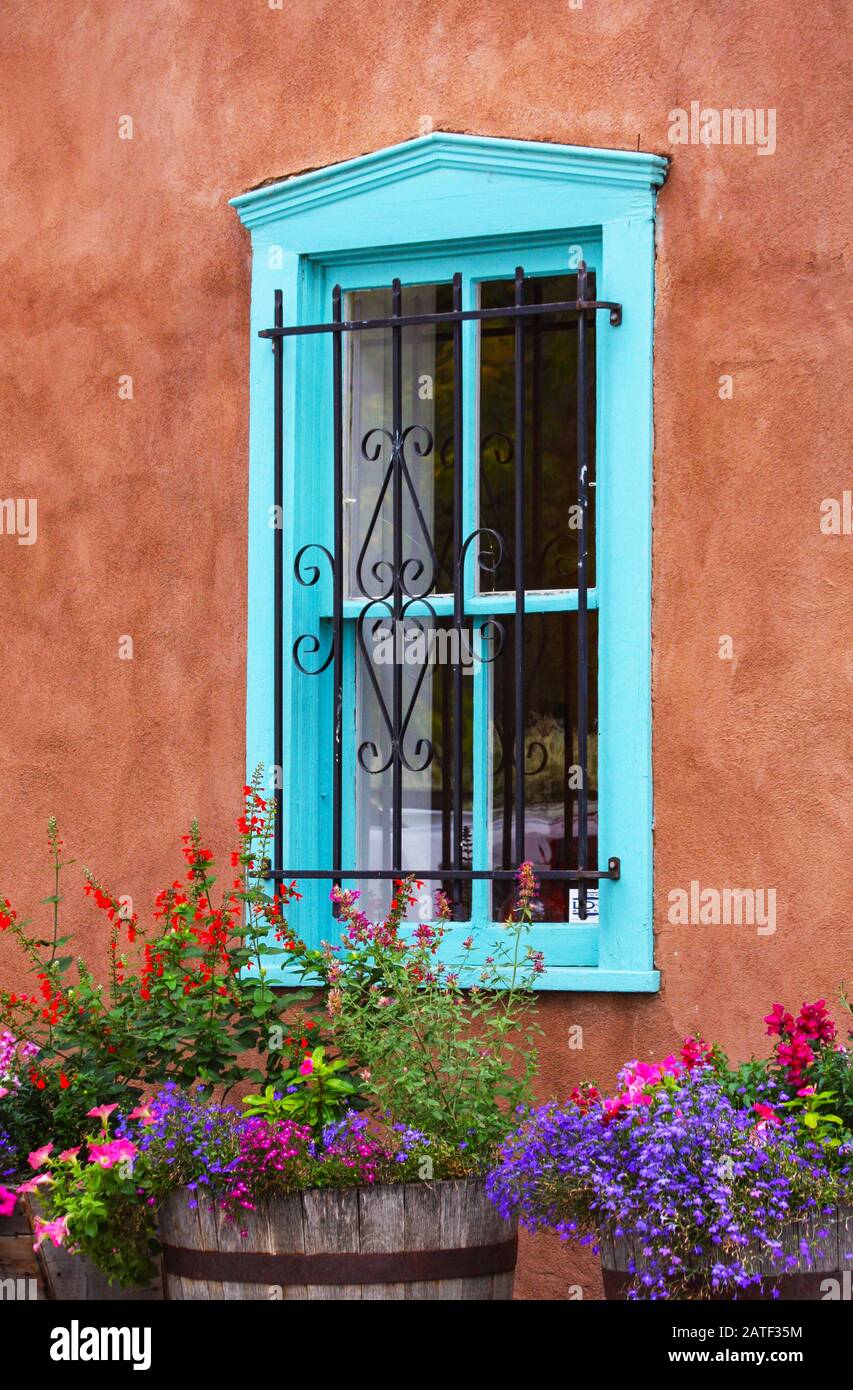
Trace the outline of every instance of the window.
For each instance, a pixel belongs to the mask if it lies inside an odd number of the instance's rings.
[[[545,988],[654,990],[651,935],[650,643],[651,357],[654,192],[665,163],[656,157],[437,134],[235,199],[253,235],[248,761],[282,769],[280,833],[273,870],[301,880],[300,922],[319,939],[333,934],[328,893],[334,876],[361,889],[367,911],[382,911],[393,875],[413,869],[426,879],[416,915],[432,916],[432,892],[443,889],[455,904],[450,940],[471,934],[484,956],[512,897],[512,874],[521,858],[533,859],[542,885],[531,943],[546,954]]]

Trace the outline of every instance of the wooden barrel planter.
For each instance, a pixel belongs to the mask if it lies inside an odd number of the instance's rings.
[[[171,1195],[160,1211],[165,1297],[174,1300],[504,1300],[512,1297],[517,1248],[516,1227],[503,1221],[486,1195],[482,1181],[467,1180],[309,1191],[268,1201],[231,1222],[219,1211],[202,1204],[191,1210],[185,1191]]]
[[[810,1216],[788,1223],[783,1229],[781,1241],[785,1254],[797,1257],[797,1268],[780,1274],[778,1264],[762,1253],[762,1281],[738,1292],[738,1301],[822,1301],[830,1299],[850,1299],[853,1280],[853,1207],[842,1207],[826,1217],[817,1218]],[[634,1277],[629,1271],[630,1259],[634,1258],[638,1269],[642,1268],[641,1242],[601,1236],[600,1247],[604,1293],[607,1300],[620,1301],[625,1299]],[[709,1301],[734,1301],[730,1292],[705,1292],[697,1283],[694,1294],[684,1296]],[[802,1241],[806,1242],[810,1255],[809,1261],[802,1254]],[[817,1239],[817,1230],[826,1230],[827,1239]]]

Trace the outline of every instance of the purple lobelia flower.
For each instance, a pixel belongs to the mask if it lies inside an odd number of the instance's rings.
[[[499,1163],[488,1178],[488,1192],[506,1219],[517,1215],[530,1230],[554,1229],[562,1238],[593,1244],[603,1235],[631,1239],[635,1253],[629,1297],[676,1298],[692,1285],[735,1293],[760,1280],[768,1255],[781,1273],[797,1264],[796,1256],[783,1254],[782,1228],[792,1217],[817,1216],[851,1183],[851,1155],[842,1149],[832,1153],[806,1138],[793,1116],[769,1123],[749,1110],[735,1107],[708,1066],[691,1071],[661,1070],[644,1090],[617,1104],[597,1095],[592,1103],[547,1104],[528,1113],[502,1147]]]

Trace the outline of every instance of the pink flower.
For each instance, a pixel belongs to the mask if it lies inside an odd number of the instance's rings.
[[[59,1155],[59,1160],[63,1162],[69,1162],[76,1158],[80,1151],[79,1147],[65,1149]]]
[[[54,1145],[50,1142],[29,1154],[28,1159],[29,1164],[33,1169],[37,1169],[43,1165],[46,1161],[53,1149]]]
[[[114,1164],[124,1161],[132,1161],[136,1156],[138,1152],[137,1146],[127,1139],[116,1139],[110,1142],[97,1144],[89,1144],[89,1162],[104,1168],[111,1168]]]
[[[17,1194],[11,1191],[4,1186],[0,1184],[0,1217],[7,1217],[11,1215],[16,1204],[17,1198]]]
[[[4,1087],[0,1086],[0,1099],[4,1098],[4,1097],[10,1093],[8,1089]]]
[[[796,1093],[798,1097],[804,1097],[815,1094],[817,1088],[813,1085],[808,1085],[799,1089]]]
[[[24,1194],[36,1194],[40,1185],[53,1182],[49,1174],[45,1173],[38,1176],[19,1185],[16,1190],[19,1195]]]
[[[101,1119],[105,1124],[112,1112],[118,1108],[117,1103],[109,1105],[103,1105],[94,1108],[87,1112],[87,1117]]]
[[[144,1123],[150,1123],[153,1119],[152,1113],[148,1104],[143,1104],[134,1108],[130,1113],[128,1118],[131,1120],[138,1120]]]
[[[35,1224],[37,1238],[33,1248],[37,1251],[45,1240],[49,1239],[55,1246],[61,1246],[68,1233],[68,1216],[63,1216],[52,1221],[45,1221],[40,1218],[35,1218]]]
[[[299,1069],[299,1074],[303,1076],[307,1076],[312,1074],[314,1070],[314,1065],[313,1058],[309,1055],[305,1056]]]
[[[660,1063],[660,1073],[675,1076],[679,1075],[683,1067],[684,1063],[673,1055],[670,1055]]]

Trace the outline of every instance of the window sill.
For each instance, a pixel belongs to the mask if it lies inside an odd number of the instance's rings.
[[[660,972],[654,969],[646,970],[623,970],[592,967],[555,966],[549,967],[537,978],[536,991],[562,992],[656,993],[660,986]],[[320,982],[303,979],[300,972],[291,966],[277,971],[270,970],[267,977],[269,985],[280,988],[296,988],[309,986]],[[476,979],[472,978],[471,983],[476,983]]]

